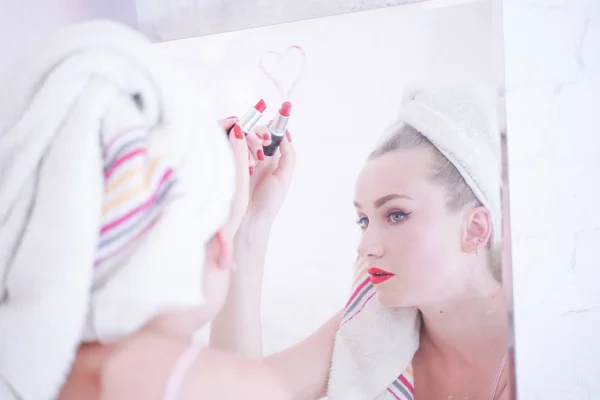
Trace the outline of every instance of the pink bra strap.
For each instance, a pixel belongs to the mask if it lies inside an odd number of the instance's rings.
[[[186,348],[176,361],[172,369],[166,385],[163,400],[178,400],[180,392],[185,376],[195,361],[201,351],[205,349],[205,344],[201,343],[193,343],[188,347]]]
[[[507,355],[505,355],[498,370],[492,387],[492,391],[490,396],[490,400],[494,400],[496,392],[497,392],[501,377],[506,365],[507,361]]]

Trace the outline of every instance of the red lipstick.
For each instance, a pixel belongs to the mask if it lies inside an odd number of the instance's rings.
[[[259,121],[267,107],[265,101],[261,98],[258,103],[239,119],[237,123],[240,127],[245,136],[247,136],[249,132],[254,126]]]
[[[271,135],[271,139],[272,141],[270,145],[264,147],[264,154],[269,157],[274,155],[282,139],[286,133],[287,126],[290,116],[292,105],[291,103],[286,101],[282,105],[277,115],[273,121],[269,126],[269,130]]]
[[[266,104],[263,99],[260,99],[258,103],[256,104],[254,108],[260,113],[262,114],[266,109]]]
[[[395,276],[395,274],[385,271],[374,267],[370,267],[367,272],[369,273],[371,282],[373,285],[379,284]]]

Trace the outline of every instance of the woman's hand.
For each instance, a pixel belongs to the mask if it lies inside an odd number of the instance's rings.
[[[272,157],[265,157],[261,147],[271,144],[270,134],[267,126],[259,126],[248,136],[254,136],[248,141],[251,154],[255,155],[258,161],[249,182],[250,197],[243,225],[265,224],[271,224],[279,211],[282,205],[290,185],[296,160],[296,155],[291,140],[290,132],[287,132],[280,144],[278,150]]]
[[[236,136],[234,131],[237,118],[231,117],[220,121],[221,126],[227,131],[231,131],[229,138],[236,162],[236,169],[238,190],[242,191],[247,187],[248,197],[240,198],[238,204],[233,205],[238,214],[243,210],[245,214],[243,218],[243,225],[248,226],[270,224],[276,216],[282,205],[292,179],[293,171],[295,165],[296,157],[289,132],[286,132],[286,136],[281,142],[278,151],[271,157],[265,157],[263,147],[269,145],[271,141],[268,126],[255,127],[245,138]],[[243,153],[245,148],[248,154]]]
[[[295,163],[295,154],[289,134],[282,140],[278,150],[273,157],[264,157],[263,146],[271,143],[270,135],[267,127],[257,127],[246,137],[247,147],[246,154],[241,154],[241,149],[234,150],[239,169],[243,169],[244,162],[249,162],[247,175],[240,179],[248,179],[248,200],[247,209],[236,235],[233,248],[233,261],[237,268],[231,276],[228,297],[222,310],[211,325],[210,345],[254,357],[260,356],[262,352],[262,340],[260,310],[261,306],[262,275],[271,225],[282,204],[290,184]],[[230,122],[223,127],[232,126],[234,122]]]
[[[249,199],[249,189],[250,179],[251,161],[248,155],[249,143],[244,136],[237,122],[237,117],[231,117],[218,122],[226,132],[229,132],[229,143],[233,152],[235,165],[235,193],[230,214],[228,220],[222,229],[233,237],[246,213]]]

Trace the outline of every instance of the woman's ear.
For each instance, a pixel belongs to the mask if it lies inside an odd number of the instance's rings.
[[[492,222],[490,213],[484,206],[479,206],[473,208],[467,213],[463,232],[462,249],[465,253],[474,253],[478,255],[480,250],[485,247],[490,239],[492,231]]]

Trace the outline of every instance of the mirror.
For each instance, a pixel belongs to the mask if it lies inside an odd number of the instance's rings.
[[[305,69],[291,99],[293,109],[289,127],[298,156],[294,179],[283,207],[271,231],[264,285],[263,303],[264,353],[271,354],[305,339],[348,302],[348,317],[356,309],[381,307],[369,326],[365,319],[357,324],[345,316],[344,322],[364,333],[364,342],[378,343],[370,339],[392,340],[389,347],[339,348],[337,343],[332,365],[343,363],[344,354],[369,354],[379,361],[396,354],[410,353],[407,368],[399,371],[379,366],[361,372],[374,377],[390,376],[369,398],[433,399],[512,399],[507,304],[511,303],[509,288],[504,295],[491,270],[473,270],[474,264],[488,266],[487,257],[493,250],[467,239],[472,236],[488,243],[493,234],[501,235],[501,224],[493,224],[492,207],[468,205],[443,215],[468,215],[468,228],[446,235],[434,230],[441,227],[430,198],[422,192],[420,201],[400,203],[396,207],[415,208],[412,223],[408,211],[389,215],[407,223],[393,229],[377,222],[378,215],[373,207],[367,209],[375,193],[395,183],[406,189],[418,181],[424,183],[427,170],[415,149],[404,149],[367,160],[371,151],[381,144],[381,135],[397,118],[404,94],[416,82],[476,82],[489,92],[490,104],[502,104],[498,96],[503,92],[502,35],[498,12],[499,2],[483,1],[425,2],[185,39],[157,44],[186,63],[198,76],[205,77],[205,86],[218,116],[240,115],[262,98],[268,104],[263,123],[273,118],[283,100],[270,80],[260,71],[261,60],[269,64],[289,86],[299,67],[299,52],[287,51],[291,46],[301,46],[306,56]],[[356,269],[385,266],[403,275],[414,264],[421,266],[416,275],[404,275],[404,279],[374,289],[376,278],[367,278],[371,292],[365,294],[359,284],[366,275],[354,275],[357,247],[367,261]],[[492,175],[482,184],[497,188],[495,204],[500,207],[500,161],[498,144],[498,164],[491,163]],[[455,259],[427,258],[423,247],[438,255],[452,234]],[[341,368],[337,386],[356,387],[343,380],[367,364]],[[481,303],[472,301],[476,296],[461,297],[458,291],[485,288]],[[216,23],[199,34],[243,27]],[[400,171],[383,180],[384,159]],[[387,239],[405,246],[399,254],[381,244]],[[500,124],[494,121],[489,140],[500,142]],[[477,324],[466,342],[462,333],[453,337],[449,332],[463,332],[470,323]],[[402,317],[422,326],[406,330],[406,324],[393,331]],[[449,378],[449,372],[460,365],[473,372]],[[158,35],[161,39],[194,35],[190,30],[183,34]],[[376,319],[386,314],[386,330]],[[279,52],[268,61],[265,57],[266,52]],[[463,265],[475,275],[464,274]],[[438,288],[446,294],[439,296],[433,288]],[[361,203],[357,211],[352,201]]]

